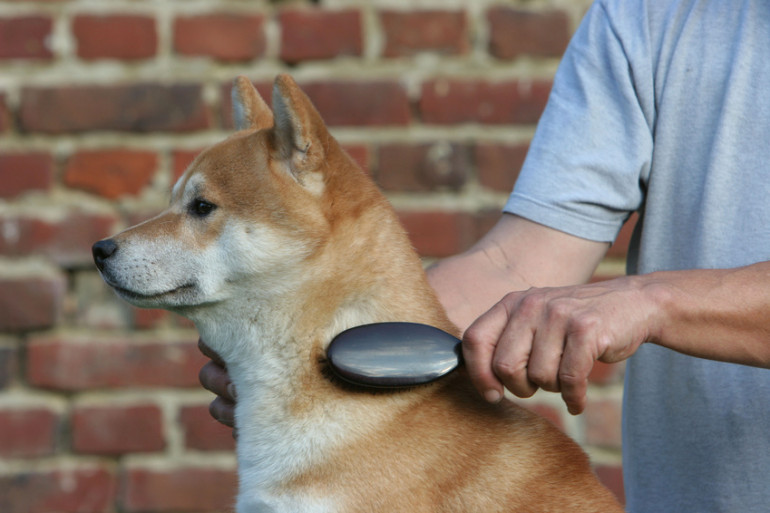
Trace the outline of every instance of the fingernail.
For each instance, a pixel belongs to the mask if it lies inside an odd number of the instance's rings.
[[[233,400],[237,400],[237,395],[235,387],[232,383],[227,384],[227,389],[228,393]]]
[[[500,401],[502,397],[499,391],[492,389],[485,391],[484,396],[485,400],[491,403],[496,403]]]

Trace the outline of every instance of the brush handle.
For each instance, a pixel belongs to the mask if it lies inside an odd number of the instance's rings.
[[[452,335],[432,326],[423,324],[403,322],[385,322],[354,327],[339,334],[331,342],[327,350],[327,358],[332,372],[345,381],[360,386],[380,388],[396,388],[416,386],[434,381],[453,371],[462,362],[461,341]]]

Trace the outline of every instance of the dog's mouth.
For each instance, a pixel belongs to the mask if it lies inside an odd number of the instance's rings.
[[[188,283],[169,290],[148,294],[125,288],[117,284],[103,275],[106,283],[111,287],[122,297],[129,302],[136,303],[159,302],[167,298],[178,296],[191,291],[197,286],[193,283]]]

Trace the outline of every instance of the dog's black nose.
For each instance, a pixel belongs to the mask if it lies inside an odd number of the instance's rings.
[[[96,242],[92,247],[92,252],[96,266],[99,270],[103,270],[105,262],[105,260],[115,253],[119,246],[111,239],[106,239]]]

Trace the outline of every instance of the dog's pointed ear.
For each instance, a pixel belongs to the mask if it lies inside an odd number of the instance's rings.
[[[301,184],[306,184],[307,174],[318,171],[325,158],[326,146],[331,137],[320,115],[305,94],[289,75],[283,74],[276,78],[273,91],[273,110],[275,118],[274,137],[274,145],[280,159],[288,162],[292,173]]]
[[[232,90],[232,100],[234,124],[237,130],[258,129],[263,129],[273,127],[273,116],[268,106],[261,97],[250,80],[242,76],[240,76],[235,79]]]

